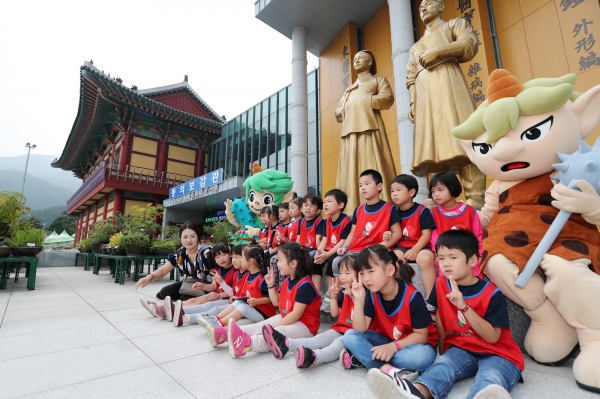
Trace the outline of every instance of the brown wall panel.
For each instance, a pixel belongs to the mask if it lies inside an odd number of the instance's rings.
[[[533,78],[533,76],[529,59],[528,47],[522,20],[515,24],[498,35],[499,46],[502,63],[503,68],[508,70],[521,82],[525,82]]]
[[[520,0],[520,4],[521,12],[522,16],[525,17],[537,10],[548,3],[554,1],[552,0]]]

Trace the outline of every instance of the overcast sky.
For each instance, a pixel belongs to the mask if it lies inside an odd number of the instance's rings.
[[[79,69],[83,62],[92,59],[97,68],[118,77],[129,87],[134,84],[143,89],[181,82],[187,73],[191,87],[216,111],[229,119],[239,114],[291,82],[291,41],[254,17],[254,0],[233,0],[157,1],[151,0],[55,1],[6,1],[2,6],[2,21],[0,28],[0,157],[26,154],[25,142],[38,145],[34,153],[60,156],[77,114],[80,80]],[[318,66],[318,58],[308,54],[308,71]]]

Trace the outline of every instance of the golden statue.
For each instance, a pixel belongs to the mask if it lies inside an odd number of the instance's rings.
[[[458,63],[471,61],[477,53],[477,38],[470,23],[462,17],[445,22],[440,18],[444,7],[442,0],[426,0],[421,3],[419,10],[421,20],[427,27],[424,35],[410,50],[406,85],[410,93],[410,109],[408,117],[415,125],[413,160],[411,171],[418,176],[427,176],[429,180],[434,173],[445,171],[451,171],[458,174],[463,186],[467,202],[474,206],[482,206],[486,188],[485,176],[468,158],[456,139],[451,134],[452,129],[467,120],[475,109],[473,101],[469,93],[466,80]]]
[[[353,65],[358,77],[354,83],[346,89],[335,112],[337,121],[342,123],[342,129],[339,160],[336,183],[338,188],[344,191],[348,196],[348,202],[345,207],[350,212],[361,203],[358,184],[360,174],[367,169],[373,169],[379,171],[383,178],[383,187],[381,198],[390,202],[390,187],[391,181],[396,175],[396,170],[382,117],[380,111],[389,109],[394,104],[394,96],[387,78],[376,76],[376,63],[372,52],[368,50],[362,50],[355,55]]]

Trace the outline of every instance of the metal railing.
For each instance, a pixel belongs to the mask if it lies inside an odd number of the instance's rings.
[[[82,185],[76,192],[67,202],[67,209],[70,210],[76,205],[104,180],[125,183],[131,186],[130,190],[144,191],[144,187],[152,187],[166,190],[170,187],[175,186],[193,179],[194,177],[181,174],[167,172],[124,164],[109,162],[104,162],[84,181]]]

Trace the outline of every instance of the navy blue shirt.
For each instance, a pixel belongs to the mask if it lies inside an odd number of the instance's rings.
[[[436,229],[436,225],[430,210],[426,206],[420,216],[420,226],[421,230],[430,229]],[[395,209],[401,220],[405,219],[411,216],[415,212],[417,208],[420,204],[415,202],[408,210],[402,211],[399,207]]]
[[[305,284],[298,288],[296,295],[295,302],[309,305],[317,296],[317,295],[311,284]],[[290,279],[288,282],[288,288],[290,292],[301,279],[299,278],[294,280]]]
[[[483,318],[490,323],[493,327],[504,328],[510,328],[507,305],[504,295],[498,289],[493,295],[488,306],[486,313]],[[478,282],[469,286],[458,285],[460,292],[466,297],[474,296],[480,293],[486,285],[486,281],[478,279]],[[437,309],[438,307],[436,292],[436,286],[435,283],[427,301],[429,304]]]
[[[365,210],[370,213],[378,212],[384,206],[388,203],[384,200],[380,200],[380,201],[376,203],[371,205],[365,204]],[[395,224],[401,221],[401,219],[393,206],[391,210],[391,215],[389,225],[390,227]],[[357,218],[357,214],[358,206],[354,212],[352,219],[352,224],[356,226]]]
[[[417,291],[414,295],[410,305],[411,322],[413,329],[418,329],[427,328],[431,322],[431,317],[428,311],[423,297],[420,292]],[[399,288],[398,293],[394,299],[390,301],[385,300],[379,292],[373,294],[379,296],[379,300],[384,308],[386,314],[391,315],[400,306],[405,290],[404,280],[397,279]],[[366,295],[364,309],[364,315],[372,319],[375,314],[374,305],[369,290],[366,290]]]
[[[260,285],[260,289],[261,291],[262,297],[269,297],[269,293],[267,287],[266,280],[265,282],[264,278]],[[248,283],[253,281],[261,275],[261,274],[260,270],[259,272],[253,274],[249,274],[247,279]]]
[[[324,238],[327,237],[327,219],[322,219],[322,220],[317,227],[317,235],[322,235]],[[348,223],[342,231],[340,235],[340,239],[346,239],[351,230],[352,224]],[[348,215],[341,213],[335,221],[332,221],[332,225],[335,229],[344,219]]]
[[[304,217],[299,220],[297,231],[297,234],[300,235],[301,231],[301,227],[304,220],[306,220],[306,227],[307,229],[311,228],[317,219],[318,215],[314,217],[316,218],[314,218],[310,220],[308,220]],[[317,235],[319,227],[324,220],[322,218],[316,228],[317,230]]]

